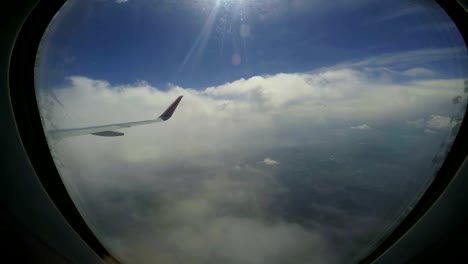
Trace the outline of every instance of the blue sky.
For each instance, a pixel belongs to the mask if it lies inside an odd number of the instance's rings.
[[[344,61],[354,61],[377,55],[423,49],[432,49],[463,46],[462,39],[454,33],[455,27],[442,11],[427,5],[418,5],[404,1],[339,1],[334,5],[303,0],[289,1],[204,0],[196,1],[167,1],[131,0],[126,2],[104,1],[72,1],[66,10],[59,15],[60,27],[50,31],[47,48],[49,85],[53,86],[63,81],[63,77],[76,75],[105,80],[115,84],[132,83],[143,80],[163,89],[168,83],[197,89],[258,75],[282,73],[306,72],[322,67],[328,67]],[[442,61],[432,67],[446,74],[453,74],[453,61]],[[233,65],[233,55],[241,59],[237,65]],[[437,32],[445,32],[446,38],[441,38]]]

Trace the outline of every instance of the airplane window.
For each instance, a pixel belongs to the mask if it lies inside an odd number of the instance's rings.
[[[459,31],[442,9],[430,1],[409,1],[203,0],[164,1],[134,0],[82,1],[70,0],[59,11],[43,36],[36,60],[35,77],[37,99],[50,150],[67,190],[87,223],[105,247],[125,263],[347,263],[359,261],[384,240],[416,204],[437,173],[457,133],[467,106],[468,86],[467,51]]]

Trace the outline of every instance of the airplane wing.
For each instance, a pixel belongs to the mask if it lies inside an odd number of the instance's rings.
[[[82,135],[90,134],[98,136],[111,137],[119,136],[123,136],[124,133],[114,131],[135,126],[143,125],[165,121],[171,118],[183,96],[179,96],[160,116],[155,119],[125,123],[113,124],[98,126],[79,128],[62,129],[56,130],[51,130],[47,132],[52,136],[57,139]]]

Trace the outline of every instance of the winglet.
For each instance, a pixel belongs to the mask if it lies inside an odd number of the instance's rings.
[[[170,119],[177,107],[183,96],[179,96],[160,116],[161,119],[165,121],[169,119]]]

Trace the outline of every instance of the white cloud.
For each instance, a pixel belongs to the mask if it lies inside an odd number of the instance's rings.
[[[439,21],[435,23],[419,24],[412,26],[414,27],[407,28],[411,31],[426,31],[437,33],[436,31],[450,31],[457,30],[457,29],[456,25],[452,22],[450,22],[442,23]]]
[[[398,83],[379,80],[353,68],[340,68],[311,73],[297,73],[257,76],[199,90],[175,86],[163,91],[144,82],[127,85],[113,85],[106,81],[74,76],[67,85],[47,94],[38,93],[42,120],[46,129],[88,126],[143,120],[157,117],[178,95],[185,95],[173,117],[167,122],[121,130],[126,136],[114,138],[108,138],[89,135],[49,141],[58,169],[73,199],[81,201],[89,194],[101,199],[103,189],[113,192],[122,190],[139,195],[130,196],[114,210],[124,210],[136,227],[125,226],[126,234],[117,236],[110,232],[104,234],[106,245],[114,245],[130,262],[147,263],[177,261],[204,264],[212,254],[223,263],[283,263],[287,257],[298,257],[305,262],[331,262],[332,255],[325,250],[328,246],[319,229],[306,229],[277,216],[267,218],[274,194],[287,192],[269,173],[265,166],[249,166],[247,161],[250,157],[254,161],[272,149],[284,146],[302,146],[316,142],[332,142],[339,126],[339,133],[350,133],[341,127],[343,123],[362,124],[355,127],[369,128],[368,124],[412,120],[433,114],[431,125],[442,126],[444,117],[461,108],[461,104],[452,104],[450,99],[463,93],[463,80],[430,80]],[[142,204],[138,200],[144,194],[148,194],[143,203],[154,202],[140,213],[137,209]],[[78,202],[77,206],[84,212],[94,205]],[[92,214],[86,214],[91,225],[98,225],[100,219],[94,219]],[[272,158],[265,158],[264,163],[277,164]],[[253,236],[257,238],[254,245],[247,240]],[[241,170],[235,169],[237,164],[242,164]]]
[[[130,85],[112,85],[108,82],[81,77],[71,77],[69,85],[55,91],[55,100],[52,96],[42,97],[43,117],[48,129],[55,128],[80,127],[141,120],[153,118],[158,115],[179,95],[185,96],[172,119],[164,123],[122,130],[126,136],[114,139],[91,136],[67,139],[58,143],[66,145],[73,145],[77,144],[76,148],[85,150],[88,145],[97,146],[114,142],[118,155],[134,161],[142,161],[154,158],[172,160],[175,156],[189,158],[230,150],[235,146],[236,151],[255,152],[283,144],[304,144],[293,131],[306,131],[313,128],[348,122],[365,124],[370,122],[399,119],[405,120],[410,116],[417,116],[423,111],[427,113],[451,113],[453,108],[459,109],[459,105],[445,104],[455,96],[463,94],[463,80],[437,80],[417,81],[406,84],[393,84],[373,79],[356,70],[346,69],[339,69],[315,73],[287,74],[279,74],[268,76],[258,76],[200,90],[185,89],[176,85],[166,91],[160,90],[143,82]],[[312,134],[310,138],[320,138],[325,135],[318,132]],[[95,150],[106,154],[107,149]],[[319,107],[324,104],[328,107]]]
[[[416,14],[425,11],[423,7],[421,6],[416,5],[409,7],[405,8],[401,8],[392,12],[388,13],[387,15],[381,16],[378,20],[378,22],[384,22],[393,20],[398,19],[405,16],[415,15]]]
[[[263,160],[264,164],[269,165],[276,165],[280,163],[268,157]]]
[[[129,0],[115,0],[115,2],[119,4],[127,2]]]
[[[137,263],[154,263],[179,261],[183,263],[205,263],[209,260],[219,260],[223,263],[250,263],[254,264],[281,263],[293,257],[316,262],[330,263],[334,257],[324,253],[328,246],[319,230],[307,229],[298,224],[278,219],[271,221],[265,221],[265,217],[269,213],[267,209],[276,193],[284,192],[279,184],[274,181],[273,177],[264,177],[260,171],[244,171],[236,177],[225,174],[222,170],[211,172],[205,168],[201,174],[190,174],[191,182],[180,181],[181,175],[172,172],[166,179],[172,181],[170,188],[160,188],[167,183],[158,177],[158,189],[151,197],[157,201],[163,199],[164,203],[140,218],[138,227],[119,239],[106,239],[107,244],[125,260]]]
[[[452,126],[451,119],[451,117],[434,115],[430,117],[430,118],[427,122],[427,126],[428,128],[437,129],[444,129],[449,128]]]
[[[438,132],[430,129],[425,129],[424,132],[430,134],[438,134]]]
[[[446,61],[452,63],[450,60],[459,60],[468,58],[466,47],[462,46],[444,48],[432,48],[380,54],[380,55],[347,61],[330,67],[325,67],[317,69],[310,73],[317,74],[327,72],[350,71],[354,72],[353,76],[357,78],[360,74],[373,81],[380,83],[398,83],[397,78],[406,77],[408,82],[419,83],[423,84],[425,79],[430,81],[426,84],[436,85],[439,82],[444,82],[443,79],[436,80],[437,73],[421,65],[434,65],[434,61]],[[441,86],[446,84],[439,83]]]
[[[351,129],[360,130],[364,130],[371,129],[371,127],[366,124],[361,124],[363,125],[354,126],[350,127]]]
[[[252,12],[251,17],[254,13],[263,21],[274,20],[283,18],[287,16],[302,14],[307,14],[310,16],[315,16],[336,10],[338,8],[347,10],[351,10],[370,3],[366,0],[339,0],[326,2],[315,0],[294,0],[290,1],[278,0],[271,0],[269,1],[243,1],[239,2],[245,12]]]
[[[429,115],[431,116],[427,118],[421,118],[414,120],[406,120],[405,122],[407,126],[418,128],[425,128],[424,132],[429,133],[439,133],[434,130],[438,130],[450,128],[454,127],[458,122],[459,121],[452,121],[452,118],[448,116],[433,115]]]
[[[355,66],[376,67],[386,66],[403,65],[409,66],[441,60],[444,60],[456,58],[464,58],[467,56],[467,52],[466,47],[459,46],[461,47],[454,47],[431,49],[422,49],[400,52],[382,54],[377,56],[370,57],[359,61],[340,64],[345,67]]]
[[[418,68],[412,68],[407,70],[403,72],[402,71],[402,75],[409,77],[429,76],[435,75],[434,74],[434,72],[428,69],[424,68],[416,67]]]
[[[405,121],[406,125],[413,127],[420,128],[424,126],[425,124],[425,119],[423,118],[418,118],[420,119],[412,120],[407,120]]]

